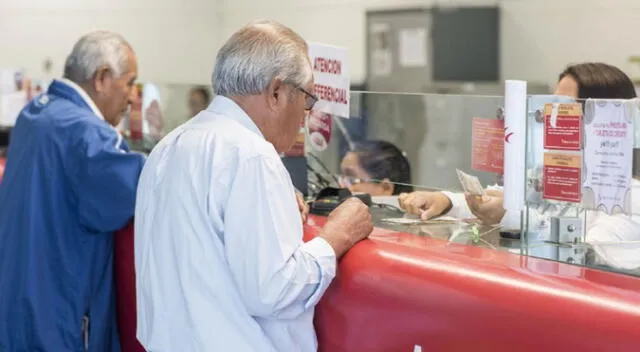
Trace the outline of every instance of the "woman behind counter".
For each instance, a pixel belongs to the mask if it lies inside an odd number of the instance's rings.
[[[447,215],[465,219],[475,217],[483,223],[491,225],[500,223],[504,228],[520,227],[520,214],[507,212],[503,207],[503,195],[502,190],[491,189],[486,192],[489,197],[484,201],[458,193],[444,192],[417,192],[402,194],[399,198],[400,206],[409,213],[421,216],[424,220],[443,215]],[[629,217],[622,215],[610,216],[590,211],[586,223],[586,242],[592,243],[597,255],[596,262],[617,268],[631,270],[640,268],[640,248],[636,245],[630,247],[620,246],[625,242],[640,241],[640,219],[636,216]],[[571,97],[577,99],[636,99],[635,87],[629,77],[616,67],[602,63],[583,63],[569,66],[560,74],[554,95]],[[632,193],[632,214],[640,214],[640,181],[633,179],[630,186],[637,191]],[[531,223],[543,222],[544,218],[538,215],[538,220],[530,220]],[[595,243],[606,243],[615,245],[599,245]]]
[[[379,140],[370,140],[356,143],[353,149],[346,154],[342,160],[340,180],[341,187],[347,188],[354,193],[367,193],[373,196],[394,196],[404,193],[413,191],[411,184],[411,168],[408,160],[403,152],[392,143]]]

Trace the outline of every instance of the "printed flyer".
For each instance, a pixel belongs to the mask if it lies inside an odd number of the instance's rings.
[[[630,102],[591,100],[586,102],[585,121],[585,129],[584,166],[586,177],[584,185],[584,198],[583,205],[589,209],[597,209],[610,214],[618,212],[629,213],[630,209],[633,148],[633,134],[632,119],[634,107]]]

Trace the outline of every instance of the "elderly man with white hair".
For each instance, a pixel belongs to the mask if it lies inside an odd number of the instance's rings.
[[[113,232],[123,227],[133,216],[137,183],[145,158],[130,151],[114,127],[127,107],[131,89],[137,76],[137,62],[132,48],[120,35],[105,31],[96,31],[84,36],[77,42],[66,60],[63,79],[53,81],[46,93],[37,97],[22,110],[13,129],[7,156],[7,164],[0,190],[0,351],[119,351],[114,313],[112,279],[113,255]]]
[[[217,95],[209,107],[165,137],[151,153],[141,176],[136,207],[135,240],[135,260],[137,293],[138,339],[148,351],[314,351],[318,347],[312,320],[314,307],[336,274],[336,260],[357,242],[367,237],[372,229],[371,216],[366,205],[354,198],[346,201],[329,216],[324,227],[315,239],[303,244],[303,228],[292,182],[278,155],[293,145],[304,115],[314,106],[312,70],[305,41],[289,28],[275,22],[257,22],[246,26],[231,36],[218,53],[213,76],[213,87]]]

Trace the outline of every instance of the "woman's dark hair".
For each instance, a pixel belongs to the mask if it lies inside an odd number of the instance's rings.
[[[206,106],[210,103],[211,95],[208,89],[203,86],[198,86],[191,89],[190,94],[200,94],[203,99],[205,103]]]
[[[387,179],[394,184],[394,195],[407,192],[412,192],[413,188],[411,185],[411,170],[409,162],[402,151],[393,144],[385,141],[377,140],[366,141],[358,142],[351,151],[357,155],[360,166],[367,172],[372,179],[379,181]]]
[[[630,78],[622,71],[618,68],[604,63],[583,63],[568,66],[560,75],[559,80],[567,76],[571,77],[578,83],[578,99],[632,99],[637,96],[634,85]]]

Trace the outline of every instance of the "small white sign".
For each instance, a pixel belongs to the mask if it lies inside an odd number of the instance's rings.
[[[309,43],[309,55],[314,74],[315,86],[314,93],[319,99],[314,108],[315,110],[336,116],[349,118],[350,81],[347,49],[333,46],[316,43]]]
[[[399,62],[402,67],[423,67],[427,65],[427,30],[424,28],[415,28],[411,29],[406,29],[399,32]]]
[[[24,108],[28,101],[27,90],[24,90],[11,93],[0,94],[0,126],[9,127],[13,127],[22,109]]]
[[[386,23],[375,23],[370,26],[370,36],[371,56],[370,60],[371,68],[371,72],[373,76],[384,77],[389,76],[392,71],[392,61],[391,38],[390,26]]]
[[[627,102],[595,101],[589,100],[586,104],[584,120],[585,120],[584,171],[586,177],[583,190],[583,204],[586,208],[601,210],[609,214],[620,212],[629,213],[631,204],[631,187],[633,142],[632,113],[633,107],[631,103]]]

